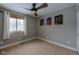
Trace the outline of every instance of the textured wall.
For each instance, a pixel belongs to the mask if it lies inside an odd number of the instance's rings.
[[[38,29],[38,36],[44,38],[45,38],[51,41],[58,42],[58,43],[66,45],[73,48],[77,48],[76,43],[76,12],[75,7],[69,7],[71,8],[67,8],[63,10],[52,13],[49,14],[45,16],[44,16],[40,18],[44,18],[46,23],[46,19],[48,16],[52,16],[51,17],[61,14],[62,14],[64,19],[63,20],[63,24],[61,25],[56,25],[52,24],[51,26],[47,26],[44,22],[45,25],[44,26],[40,26],[39,23],[40,22],[38,18],[38,22],[37,20],[38,24],[38,27],[37,25]]]
[[[36,18],[29,16],[27,16],[27,35],[28,39],[30,37],[32,37],[37,35],[37,30],[36,27],[37,29],[36,24],[37,26],[36,22]]]

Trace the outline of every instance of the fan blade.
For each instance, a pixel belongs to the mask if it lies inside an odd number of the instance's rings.
[[[36,9],[41,9],[49,6],[47,5],[49,4],[45,3],[43,4]]]
[[[37,13],[34,13],[35,16],[37,16]]]

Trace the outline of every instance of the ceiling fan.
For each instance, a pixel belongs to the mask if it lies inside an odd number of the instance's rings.
[[[36,8],[36,3],[33,3],[32,6],[34,6],[30,9],[24,8],[27,10],[28,10],[32,11],[35,16],[37,16],[37,11],[40,9],[48,7],[48,4],[46,3],[44,3],[40,6]]]

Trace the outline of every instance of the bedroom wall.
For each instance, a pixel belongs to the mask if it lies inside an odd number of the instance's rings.
[[[37,35],[37,30],[36,27],[37,29],[36,24],[36,18],[29,16],[27,16],[27,36],[28,38],[33,37]]]
[[[77,49],[76,41],[77,43],[76,36],[76,11],[74,5],[73,7],[67,8],[66,8],[63,10],[57,11],[53,13],[51,13],[42,17],[39,18],[37,22],[38,26],[37,24],[38,30],[38,36],[42,38],[46,39],[52,42],[52,41],[55,42],[59,43],[63,45],[65,45],[69,47]],[[54,25],[53,22],[53,18],[52,21],[52,25],[51,26],[47,26],[46,23],[46,21],[47,17],[51,16],[52,17],[58,15],[59,15],[62,14],[63,16],[63,24],[61,25]],[[44,18],[45,19],[44,26],[40,26],[40,24],[39,23],[41,18]]]
[[[77,15],[77,42],[78,54],[79,52],[79,4],[76,4],[77,13],[76,11]]]

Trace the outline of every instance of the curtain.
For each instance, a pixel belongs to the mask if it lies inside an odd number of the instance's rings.
[[[9,39],[10,37],[10,35],[9,26],[10,28],[9,24],[10,24],[9,20],[10,16],[10,12],[6,11],[4,11],[4,30],[3,35],[3,39]]]
[[[24,34],[26,37],[27,33],[27,18],[28,17],[24,16]]]

